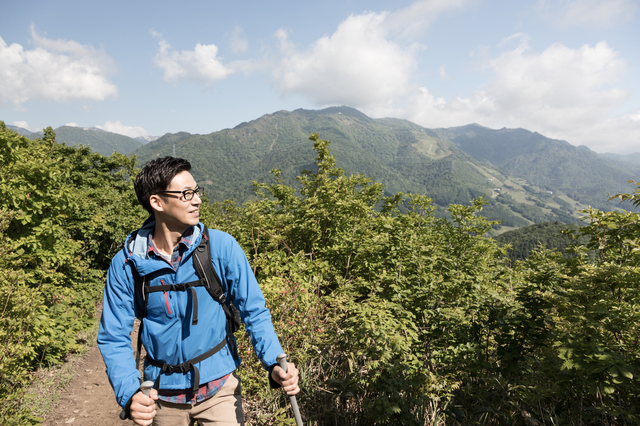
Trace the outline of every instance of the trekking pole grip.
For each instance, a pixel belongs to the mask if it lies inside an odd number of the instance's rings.
[[[152,381],[146,381],[141,384],[140,389],[143,394],[148,397],[150,396],[150,389],[154,386],[154,382]]]
[[[291,406],[293,411],[297,426],[303,426],[302,420],[300,414],[295,395],[290,395],[289,398]],[[288,372],[288,366],[285,353],[281,353],[283,354],[278,355],[276,359],[280,367],[286,372]]]

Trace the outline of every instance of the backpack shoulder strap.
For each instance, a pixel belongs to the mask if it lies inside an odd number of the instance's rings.
[[[205,225],[203,233],[199,246],[193,251],[193,258],[194,266],[198,275],[204,282],[204,284],[213,299],[219,302],[224,310],[231,328],[231,334],[239,329],[240,325],[239,313],[230,301],[228,302],[220,280],[213,266],[210,247],[209,248],[210,241],[208,228]]]
[[[145,318],[147,314],[147,304],[149,284],[149,278],[146,276],[140,276],[136,269],[131,264],[132,273],[134,280],[134,308],[136,317],[141,321],[138,328],[136,359],[136,368],[139,369],[140,363],[142,344],[141,338],[143,330],[143,318]]]

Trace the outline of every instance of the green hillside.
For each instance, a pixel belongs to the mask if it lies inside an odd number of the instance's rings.
[[[584,148],[576,148],[563,141],[556,141],[522,129],[494,130],[475,125],[449,129],[427,129],[406,120],[389,118],[373,119],[352,108],[334,107],[316,111],[310,110],[280,111],[228,129],[204,135],[193,135],[184,132],[166,135],[136,150],[139,165],[159,156],[175,154],[193,163],[195,177],[205,189],[210,200],[219,201],[230,199],[243,203],[253,197],[252,181],[272,182],[271,169],[280,169],[283,182],[295,185],[295,178],[303,170],[314,170],[312,145],[306,140],[311,133],[318,133],[321,138],[331,141],[331,150],[339,165],[349,174],[361,173],[385,185],[386,194],[405,193],[425,194],[433,199],[441,216],[450,203],[465,203],[484,195],[489,204],[483,208],[482,214],[492,220],[501,220],[500,232],[542,222],[577,223],[580,215],[577,211],[591,205],[609,212],[617,206],[607,203],[608,194],[629,191],[627,180],[636,178],[632,168],[615,167],[607,160]]]
[[[316,111],[298,110],[291,112],[281,111],[235,127],[206,135],[169,134],[135,151],[140,162],[144,162],[161,155],[172,155],[174,143],[177,155],[189,159],[194,165],[195,172],[206,188],[211,199],[219,200],[231,198],[243,201],[252,196],[251,181],[269,180],[269,171],[275,168],[281,169],[283,180],[290,182],[304,169],[313,169],[313,150],[307,139],[310,133],[319,133],[322,137],[332,141],[332,151],[340,165],[349,173],[363,173],[385,184],[389,194],[400,191],[424,193],[428,188],[444,191],[450,186],[452,157],[453,152],[468,161],[469,157],[450,143],[435,140],[411,123],[398,121],[393,123],[371,119],[355,110],[342,107]],[[476,174],[479,181],[475,188],[479,192],[483,189],[481,176],[470,166],[459,162],[456,176]]]
[[[493,238],[502,246],[509,244],[511,247],[508,251],[508,255],[512,262],[527,259],[533,250],[541,246],[550,250],[556,250],[564,254],[568,245],[574,242],[571,237],[562,233],[563,231],[572,230],[576,230],[580,227],[576,224],[568,224],[544,222],[532,225],[519,229],[506,232],[499,235]],[[586,245],[589,241],[584,237],[580,237],[578,243]]]
[[[607,195],[632,191],[633,187],[627,181],[640,179],[640,170],[631,164],[626,167],[617,164],[585,147],[576,147],[564,141],[550,139],[538,133],[520,129],[506,129],[494,130],[473,124],[466,126],[435,130],[437,134],[450,141],[479,161],[488,163],[514,176],[527,180],[532,192],[562,191],[576,201],[607,210],[612,208],[606,204]]]
[[[61,126],[55,130],[57,142],[64,143],[69,146],[74,146],[79,145],[90,146],[94,152],[109,156],[116,152],[127,155],[130,154],[143,144],[129,137],[97,129],[85,129],[77,127],[67,126]]]
[[[629,163],[635,165],[636,167],[640,167],[640,153],[635,153],[623,155],[624,154],[603,153],[601,156],[610,160],[613,160],[617,162]]]

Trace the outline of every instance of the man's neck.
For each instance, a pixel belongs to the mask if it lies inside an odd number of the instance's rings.
[[[170,229],[165,222],[156,221],[153,238],[154,244],[159,251],[170,257],[173,251],[180,241],[183,234],[189,228],[179,229]]]

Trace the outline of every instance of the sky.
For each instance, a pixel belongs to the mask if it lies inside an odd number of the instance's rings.
[[[112,0],[108,2],[3,0],[0,27],[0,120],[33,131],[65,125],[95,127],[133,137],[181,132],[208,134],[281,110],[316,109],[340,105],[353,107],[373,118],[394,117],[408,120],[428,128],[454,127],[475,123],[492,128],[522,128],[599,152],[626,153],[640,152],[640,0],[433,0],[411,1],[352,0],[294,1],[130,1]]]

